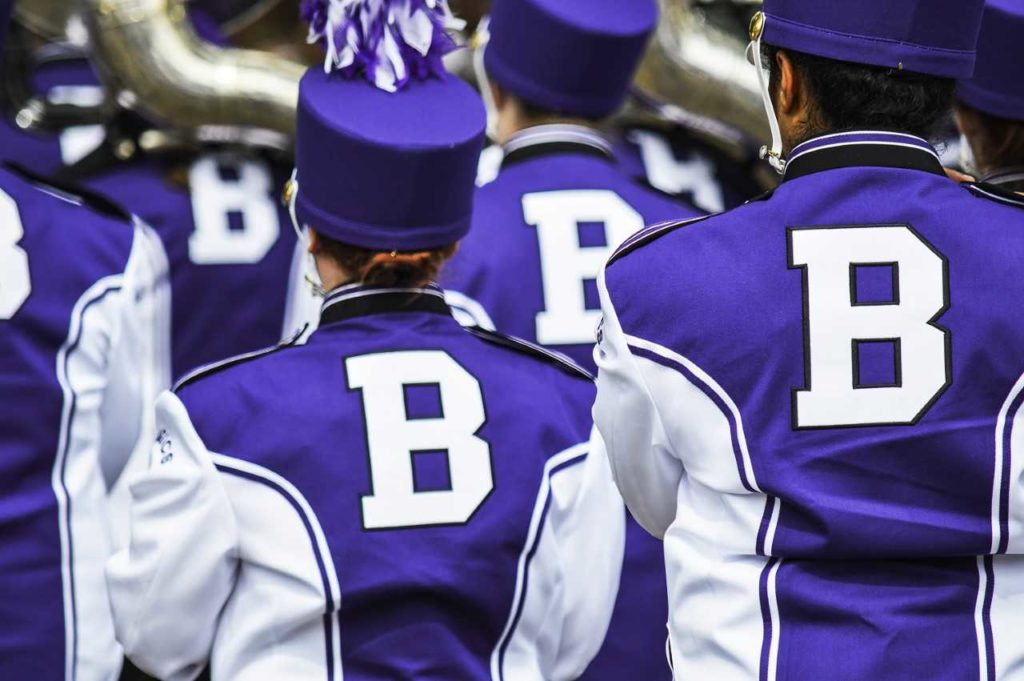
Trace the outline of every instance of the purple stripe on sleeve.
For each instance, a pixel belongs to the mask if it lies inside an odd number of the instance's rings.
[[[295,510],[302,522],[309,536],[326,597],[326,606],[324,616],[324,624],[326,648],[326,661],[328,673],[328,681],[333,681],[334,677],[333,642],[333,629],[334,601],[333,592],[327,574],[324,557],[321,553],[312,525],[298,502],[289,492],[273,481],[253,473],[216,463],[216,468],[222,472],[265,485],[282,495]]]
[[[740,479],[745,489],[752,492],[756,491],[748,480],[740,446],[738,425],[730,408],[714,390],[692,372],[684,365],[661,355],[633,345],[628,345],[633,354],[680,373],[701,390],[719,409],[727,418],[729,425],[733,451]]]
[[[984,597],[982,615],[987,658],[987,681],[996,681],[996,670],[994,646],[994,637],[991,616],[991,610],[994,593],[994,586],[995,576],[992,556],[985,556],[984,565],[986,577],[985,593]]]

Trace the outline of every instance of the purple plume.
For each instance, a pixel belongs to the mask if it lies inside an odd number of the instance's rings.
[[[443,57],[458,47],[449,32],[460,29],[463,23],[454,17],[446,0],[301,0],[301,16],[310,26],[309,41],[320,43],[326,50],[325,71],[338,71],[348,78],[363,77],[383,90],[394,92],[406,85],[411,78],[426,79],[433,76],[444,77]]]

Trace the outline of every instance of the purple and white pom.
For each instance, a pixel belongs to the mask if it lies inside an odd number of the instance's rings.
[[[310,25],[309,42],[320,42],[326,50],[325,72],[338,71],[349,78],[364,77],[379,88],[394,93],[414,78],[423,80],[432,76],[445,77],[443,57],[458,47],[449,32],[461,29],[465,24],[453,15],[446,0],[301,0],[301,15]]]

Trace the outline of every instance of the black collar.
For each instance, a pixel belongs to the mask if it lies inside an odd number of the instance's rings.
[[[573,154],[590,156],[613,162],[615,158],[611,144],[596,131],[582,126],[557,124],[538,126],[527,129],[515,135],[504,147],[504,156],[501,167],[505,168],[518,163],[544,156],[560,154]]]
[[[336,289],[328,294],[323,303],[320,322],[321,326],[362,316],[384,313],[397,313],[424,312],[451,316],[451,311],[440,288],[433,285],[420,288],[373,288],[360,285],[349,285]]]
[[[945,176],[945,172],[937,154],[928,142],[915,136],[888,132],[847,132],[819,137],[797,146],[789,156],[783,182],[824,171],[850,167],[879,167],[912,169]]]

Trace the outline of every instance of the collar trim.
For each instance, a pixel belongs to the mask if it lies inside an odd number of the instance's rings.
[[[571,153],[595,156],[614,162],[615,156],[611,143],[595,130],[583,126],[558,124],[531,127],[518,133],[503,146],[505,156],[502,163],[503,168],[510,165],[545,155]]]
[[[1011,168],[1001,169],[991,173],[981,179],[981,182],[998,186],[1013,185],[1024,182],[1024,167]]]
[[[321,311],[321,326],[363,316],[385,313],[397,313],[424,312],[450,316],[451,312],[442,290],[437,286],[432,284],[426,287],[398,288],[371,288],[356,283],[335,289],[325,298]]]
[[[783,182],[827,170],[850,167],[881,167],[914,169],[941,175],[945,174],[938,154],[928,142],[921,138],[907,134],[877,131],[860,131],[826,135],[800,144],[791,152]]]

